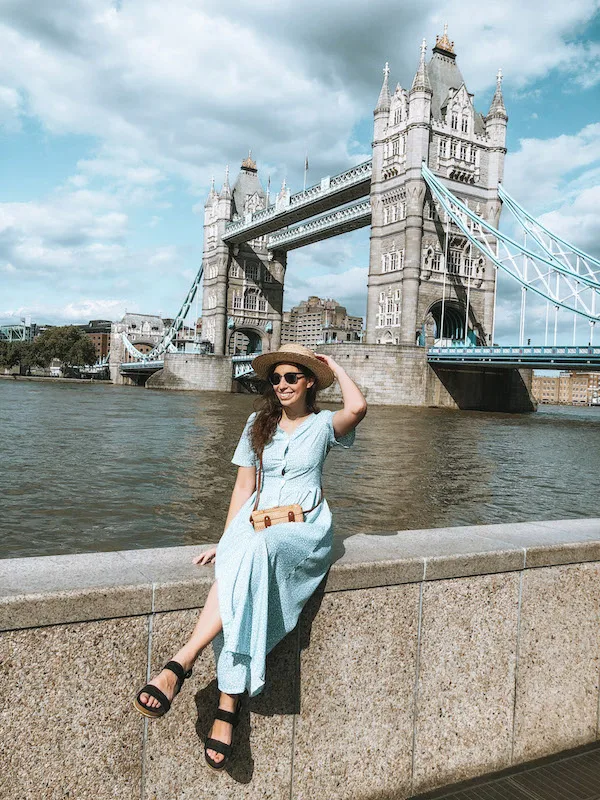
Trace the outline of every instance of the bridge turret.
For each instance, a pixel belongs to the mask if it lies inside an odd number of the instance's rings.
[[[496,88],[488,114],[485,119],[485,131],[492,147],[489,154],[488,185],[492,188],[496,188],[498,183],[502,181],[503,175],[504,160],[506,153],[506,136],[508,117],[504,103],[502,91],[502,71],[498,69]]]
[[[384,139],[387,133],[389,115],[391,102],[388,81],[390,69],[387,61],[383,70],[384,77],[380,93],[374,112],[373,158],[373,175],[379,175],[382,167],[383,157]]]
[[[426,42],[424,38],[421,47],[420,61],[409,94],[409,100],[408,121],[410,126],[407,135],[407,169],[413,167],[419,170],[422,160],[428,156],[431,113],[431,104],[433,92],[425,61],[426,47]]]

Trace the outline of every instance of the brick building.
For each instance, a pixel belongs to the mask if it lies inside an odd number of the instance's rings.
[[[532,390],[539,403],[548,404],[579,405],[593,405],[600,404],[600,373],[592,372],[584,372],[566,371],[557,376],[552,376],[544,374],[534,374]]]
[[[342,342],[346,343],[363,341],[363,317],[348,315],[346,308],[333,299],[322,299],[316,296],[310,296],[307,300],[294,307],[289,311],[284,311],[282,318],[282,342],[296,342],[312,348],[323,343]]]

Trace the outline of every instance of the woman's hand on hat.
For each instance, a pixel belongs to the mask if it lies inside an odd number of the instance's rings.
[[[319,360],[325,363],[335,374],[340,368],[340,367],[331,356],[324,354],[320,354],[315,352],[315,357]]]

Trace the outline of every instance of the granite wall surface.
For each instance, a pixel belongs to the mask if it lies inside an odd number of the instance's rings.
[[[146,382],[145,387],[155,389],[215,391],[228,392],[232,391],[232,362],[230,357],[210,354],[164,353],[164,368],[150,376]]]
[[[298,626],[268,655],[266,691],[245,703],[234,740],[234,755],[225,773],[214,773],[204,762],[202,744],[212,722],[218,697],[211,646],[202,653],[173,708],[163,719],[146,721],[131,706],[137,689],[169,659],[191,631],[214,578],[213,566],[195,567],[190,561],[200,548],[186,547],[0,561],[0,757],[2,765],[0,800],[96,799],[169,800],[247,798],[365,800],[402,798],[600,739],[600,519],[556,521],[355,535],[337,540],[333,568],[303,610]]]

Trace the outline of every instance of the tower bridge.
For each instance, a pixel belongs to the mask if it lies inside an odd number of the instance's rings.
[[[446,31],[437,38],[429,61],[424,40],[411,88],[391,87],[387,63],[374,112],[372,158],[292,195],[285,182],[272,203],[260,182],[257,164],[249,154],[231,186],[228,167],[219,192],[213,181],[205,205],[203,258],[200,270],[174,321],[153,350],[141,354],[123,331],[114,333],[111,360],[113,381],[136,370],[120,356],[146,363],[141,372],[156,372],[147,385],[230,390],[252,377],[250,362],[255,354],[280,347],[285,276],[289,251],[369,225],[371,230],[367,286],[366,336],[363,343],[320,347],[345,363],[375,402],[517,409],[536,408],[529,392],[532,364],[555,366],[559,314],[573,316],[573,346],[582,322],[589,326],[590,359],[573,357],[568,363],[586,363],[586,369],[598,368],[598,351],[593,346],[594,327],[599,316],[600,262],[554,235],[534,219],[502,186],[508,118],[502,92],[502,72],[498,72],[494,96],[486,114],[478,111],[459,68],[454,47]],[[533,360],[499,352],[495,342],[498,270],[504,272],[522,288],[518,348],[524,348],[529,296],[546,301],[544,342],[537,342]],[[202,334],[213,353],[194,356],[175,352],[174,340],[202,282]],[[501,208],[511,214],[524,240],[519,243],[499,231]],[[241,336],[247,352],[236,355]],[[335,400],[336,386],[323,394]]]

